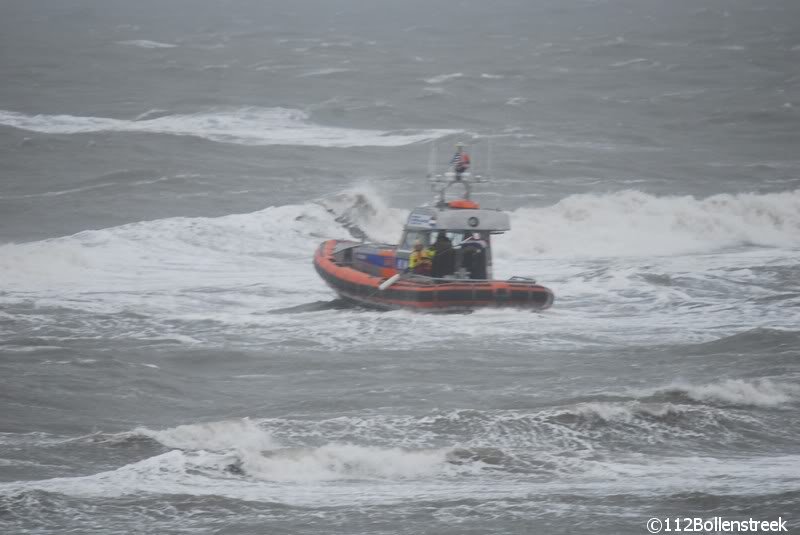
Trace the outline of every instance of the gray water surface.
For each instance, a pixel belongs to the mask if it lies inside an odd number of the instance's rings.
[[[58,2],[6,1],[0,8],[0,526],[7,533],[458,533],[646,533],[646,519],[673,517],[784,519],[796,530],[800,498],[800,266],[800,5],[796,2],[695,1],[307,2]],[[345,238],[352,223],[376,240],[395,241],[408,209],[431,198],[425,176],[432,145],[444,167],[457,140],[467,143],[477,172],[493,176],[475,195],[482,205],[510,210],[513,231],[494,242],[496,275],[532,275],[556,293],[556,305],[541,314],[494,309],[466,315],[385,313],[342,306],[310,266],[314,249],[324,239]]]

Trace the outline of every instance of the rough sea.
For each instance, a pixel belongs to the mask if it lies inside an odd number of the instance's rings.
[[[0,4],[0,532],[10,534],[646,534],[648,518],[788,519],[789,533],[800,530],[800,3],[796,0],[334,0],[282,1],[268,0],[6,0]],[[476,172],[492,177],[476,189],[476,201],[510,211],[512,230],[495,241],[495,276],[530,275],[557,294],[554,306],[541,314],[504,309],[441,315],[364,310],[343,305],[312,269],[312,253],[322,240],[347,237],[356,225],[372,239],[396,242],[408,210],[432,199],[426,175],[433,146],[443,167],[459,140],[469,147]]]

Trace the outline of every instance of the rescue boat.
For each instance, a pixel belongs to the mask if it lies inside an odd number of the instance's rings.
[[[516,276],[506,280],[492,279],[492,237],[510,230],[510,219],[507,213],[496,209],[483,209],[470,198],[472,183],[484,181],[479,177],[473,177],[467,170],[469,160],[460,143],[451,162],[452,169],[441,175],[429,175],[439,196],[436,203],[412,209],[404,226],[399,244],[368,243],[350,240],[327,240],[319,245],[313,259],[314,267],[323,280],[343,299],[364,306],[383,309],[408,309],[432,312],[467,311],[486,307],[510,307],[541,310],[551,306],[554,300],[554,292],[528,277]],[[409,262],[415,243],[438,248],[426,270],[410,269]],[[446,201],[445,191],[454,184],[461,184],[465,190],[462,198]]]

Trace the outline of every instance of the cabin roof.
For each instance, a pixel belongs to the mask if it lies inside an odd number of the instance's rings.
[[[404,228],[406,230],[457,230],[490,231],[502,232],[510,230],[510,219],[507,213],[499,210],[477,209],[454,209],[430,207],[421,207],[413,210],[409,216]]]

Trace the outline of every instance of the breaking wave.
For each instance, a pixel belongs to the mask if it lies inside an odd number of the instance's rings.
[[[750,381],[739,379],[728,379],[723,381],[700,385],[695,385],[683,382],[677,382],[653,392],[655,396],[665,395],[674,398],[714,404],[762,407],[776,407],[797,400],[800,393],[800,387],[792,384],[778,383],[768,379],[761,379]]]
[[[212,451],[222,451],[234,448],[257,451],[273,449],[279,447],[270,434],[248,418],[240,420],[231,420],[178,426],[164,430],[152,430],[145,428],[138,428],[129,434],[123,434],[123,438],[136,437],[145,437],[153,440],[169,448],[186,449],[204,449]]]
[[[315,448],[299,448],[275,451],[259,455],[245,455],[235,466],[249,476],[272,481],[311,481],[347,479],[402,479],[451,475],[463,470],[447,462],[449,449],[411,450],[400,448],[385,448],[347,444],[329,444]]]
[[[298,287],[298,261],[305,265],[318,244],[325,239],[355,237],[396,244],[408,210],[390,207],[371,186],[360,186],[303,204],[271,207],[254,212],[217,217],[179,217],[140,222],[29,243],[0,245],[0,278],[19,291],[57,288],[61,290],[117,288],[174,289],[223,281],[227,283],[263,281],[264,272],[272,272],[271,281],[279,288]],[[700,200],[689,197],[658,197],[628,190],[617,194],[571,196],[550,207],[518,209],[512,213],[512,231],[495,239],[495,254],[501,259],[535,260],[543,256],[558,257],[657,255],[712,251],[739,245],[800,247],[800,191],[770,194],[719,195]],[[301,286],[317,280],[313,270],[304,268]]]
[[[297,283],[297,263],[306,266],[314,250],[322,240],[334,238],[345,239],[360,231],[373,240],[396,241],[407,211],[388,208],[373,189],[363,186],[305,204],[270,207],[256,212],[218,217],[179,217],[133,223],[107,229],[84,231],[73,235],[28,243],[0,245],[0,277],[17,291],[55,290],[66,293],[89,290],[170,290],[222,282],[226,284],[263,282],[265,273],[272,273],[276,288],[294,288]],[[312,269],[302,270],[309,280],[319,283]],[[308,281],[304,278],[300,286],[308,286]]]
[[[100,439],[92,436],[92,441],[111,444],[132,443],[145,439],[180,452],[173,451],[171,456],[160,455],[142,462],[148,465],[156,459],[168,460],[176,468],[184,469],[187,465],[199,470],[246,476],[260,480],[285,482],[300,481],[327,481],[341,479],[399,479],[453,475],[467,470],[480,469],[479,465],[469,466],[462,453],[455,464],[450,462],[453,448],[405,448],[389,446],[360,445],[349,442],[332,442],[317,446],[285,446],[261,425],[246,419],[183,425],[162,430],[138,428],[131,432],[120,433]]]
[[[64,291],[72,289],[141,288],[145,285],[151,289],[185,287],[187,274],[192,273],[193,284],[204,284],[215,280],[240,281],[251,275],[261,281],[266,268],[279,269],[293,248],[303,247],[302,254],[307,258],[317,242],[326,237],[347,237],[346,233],[320,205],[271,207],[254,213],[213,218],[173,218],[129,224],[113,228],[81,232],[71,236],[21,244],[0,245],[0,272],[5,281],[20,290],[54,288]],[[277,222],[283,222],[283,227],[275,227]],[[203,263],[198,265],[197,258],[203,258]]]
[[[217,142],[256,146],[265,145],[286,145],[332,147],[380,146],[384,147],[401,146],[430,140],[458,132],[453,130],[401,130],[392,132],[323,126],[311,122],[308,113],[296,109],[251,107],[235,109],[224,109],[185,115],[140,116],[134,120],[64,115],[27,115],[15,112],[0,110],[0,124],[30,131],[48,134],[76,134],[102,132],[117,132],[150,133],[198,137]]]
[[[216,452],[224,455],[217,457],[202,457],[203,462],[213,458],[212,467],[236,474],[246,474],[251,477],[272,481],[295,481],[330,480],[346,478],[387,478],[392,479],[425,476],[445,472],[450,468],[446,465],[448,449],[420,449],[416,450],[392,447],[365,446],[346,443],[332,443],[317,447],[284,447],[265,429],[249,419],[185,425],[163,430],[140,428],[116,437],[132,440],[143,437],[151,439],[166,447],[184,450],[189,457],[195,456],[190,452]]]
[[[676,197],[670,196],[660,197],[636,191],[626,191],[602,195],[583,194],[570,196],[549,207],[535,208],[520,208],[512,213],[512,231],[497,242],[505,252],[521,256],[541,255],[559,257],[594,257],[666,255],[709,252],[746,245],[795,248],[800,246],[800,189],[789,192],[762,194],[723,194],[701,199],[690,196]]]
[[[387,415],[341,416],[324,420],[276,418],[230,420],[182,425],[164,429],[138,428],[128,432],[84,437],[97,445],[124,446],[147,441],[153,449],[146,459],[92,475],[0,484],[0,497],[43,491],[73,496],[120,496],[146,494],[188,494],[296,504],[362,501],[348,490],[354,481],[370,486],[370,501],[393,504],[401,493],[432,495],[444,489],[451,498],[455,488],[467,495],[502,472],[509,479],[508,493],[527,495],[533,485],[550,485],[567,480],[587,489],[597,481],[617,485],[615,492],[628,492],[630,483],[655,492],[674,492],[699,470],[708,475],[726,474],[717,491],[734,493],[738,484],[760,479],[766,467],[778,473],[798,460],[791,455],[749,460],[732,471],[729,463],[711,463],[697,457],[663,456],[663,444],[703,452],[712,458],[717,452],[795,443],[792,437],[775,428],[775,419],[787,419],[787,428],[796,420],[792,414],[766,414],[756,417],[741,406],[772,408],[798,400],[799,389],[792,384],[766,379],[734,379],[702,384],[675,383],[638,392],[599,393],[582,400],[564,400],[561,404],[524,410],[436,410],[424,415]],[[796,483],[796,478],[769,480],[777,490]],[[658,461],[642,463],[643,456],[657,455]]]

